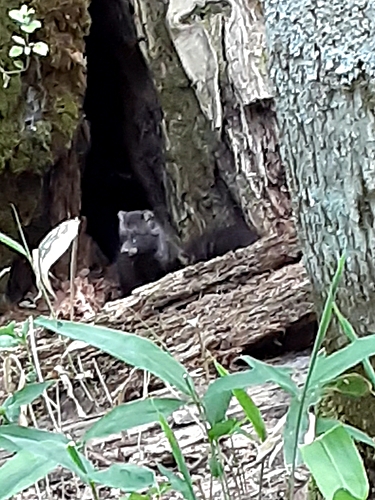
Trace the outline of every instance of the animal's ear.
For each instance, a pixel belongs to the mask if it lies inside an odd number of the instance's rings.
[[[152,211],[148,210],[144,210],[143,213],[143,217],[146,222],[147,222],[154,219],[154,215]]]
[[[126,217],[126,212],[124,211],[119,211],[117,215],[118,215],[118,218],[120,222],[124,222]]]

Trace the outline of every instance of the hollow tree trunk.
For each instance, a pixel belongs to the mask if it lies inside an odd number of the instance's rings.
[[[321,311],[340,254],[346,252],[347,257],[343,279],[338,292],[337,302],[360,336],[374,331],[375,319],[374,259],[375,255],[374,204],[375,182],[375,137],[372,98],[374,89],[373,76],[375,71],[374,46],[375,8],[368,2],[357,3],[347,0],[320,2],[319,7],[311,0],[303,0],[299,2],[266,0],[265,5],[266,24],[268,29],[271,76],[277,91],[277,114],[282,133],[282,149],[297,221],[297,230],[302,246],[305,264],[314,289],[317,309]],[[348,401],[336,396],[322,408],[326,413],[333,411],[348,422],[361,428],[371,435],[375,436],[375,399],[371,397]],[[346,339],[333,328],[327,337],[327,349],[331,351],[341,347]],[[373,477],[374,463],[369,459],[367,463],[372,485],[371,498],[375,498]]]
[[[285,225],[289,225],[290,209],[278,147],[276,121],[264,63],[264,24],[257,2],[233,1],[230,9],[226,2],[171,1],[137,0],[135,4],[136,24],[141,41],[140,45],[151,69],[163,109],[166,146],[166,179],[170,210],[183,238],[189,233],[202,232],[202,226],[217,225],[235,219],[233,205],[238,205],[245,219],[253,225],[259,234],[282,231]]]
[[[15,204],[25,228],[30,245],[34,247],[53,225],[65,218],[80,214],[80,170],[78,157],[80,153],[78,125],[82,115],[82,103],[86,85],[83,55],[84,47],[84,36],[88,33],[89,23],[86,0],[63,3],[59,0],[33,0],[32,5],[36,11],[36,16],[44,25],[33,35],[49,45],[49,57],[32,57],[27,72],[11,76],[8,87],[4,88],[2,77],[0,82],[0,231],[12,236],[18,237],[9,203]],[[12,43],[12,34],[24,35],[8,15],[10,9],[20,8],[20,2],[13,0],[0,0],[0,65],[2,70],[14,70],[15,66],[8,55]],[[13,256],[4,246],[0,244],[0,268],[9,264]],[[6,281],[2,279],[0,283],[0,295]]]

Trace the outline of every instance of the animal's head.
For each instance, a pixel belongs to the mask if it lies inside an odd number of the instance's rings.
[[[164,251],[164,246],[165,236],[162,228],[155,218],[154,214],[149,210],[140,210],[127,212],[121,211],[118,214],[119,222],[120,252],[126,253],[130,256],[145,254],[157,254]]]

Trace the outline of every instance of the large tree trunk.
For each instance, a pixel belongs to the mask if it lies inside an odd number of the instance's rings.
[[[10,200],[21,207],[21,217],[28,229],[30,243],[33,248],[52,225],[79,213],[87,217],[87,230],[111,262],[118,251],[117,211],[152,208],[172,234],[183,242],[219,227],[246,222],[261,236],[293,229],[290,219],[290,203],[279,154],[275,114],[264,65],[264,27],[257,3],[249,4],[236,0],[228,10],[226,3],[172,2],[140,0],[133,7],[129,0],[92,0],[90,4],[91,29],[86,41],[87,71],[87,89],[83,107],[90,126],[91,140],[88,155],[84,158],[88,135],[81,132],[88,127],[82,116],[82,98],[86,83],[82,56],[84,52],[83,40],[87,27],[86,0],[77,0],[61,8],[53,3],[35,2],[38,15],[46,26],[39,36],[50,45],[51,55],[35,65],[43,64],[41,73],[31,69],[22,77],[27,91],[33,88],[30,79],[40,73],[40,87],[48,90],[40,115],[40,122],[51,130],[45,155],[27,155],[27,164],[32,164],[36,174],[30,195],[23,201],[16,196],[19,179],[14,173],[0,181],[5,195],[0,203],[1,229],[8,233],[16,233],[7,206]],[[20,171],[16,149],[6,161]],[[19,103],[26,97],[19,89],[17,96]],[[14,298],[21,296],[23,292],[15,286]],[[32,144],[36,139],[33,129],[29,137]],[[21,127],[14,132],[21,142]],[[27,167],[25,174],[29,180],[30,172]]]
[[[264,2],[271,61],[271,76],[276,86],[278,119],[282,132],[282,149],[297,220],[297,229],[304,255],[304,262],[314,289],[317,309],[321,311],[340,254],[345,252],[347,257],[343,279],[337,295],[338,304],[360,336],[375,330],[375,295],[374,280],[375,234],[374,227],[375,207],[374,203],[375,183],[375,139],[372,97],[375,66],[374,51],[375,9],[368,1],[360,4],[347,0],[321,2],[319,8],[313,0],[304,0],[297,3],[290,0]],[[326,413],[334,407],[337,416],[375,436],[375,399],[371,397],[354,400],[335,396],[325,407]],[[343,346],[345,338],[336,328],[331,328],[326,343],[329,352]],[[373,477],[374,465],[372,460],[367,461],[373,489],[370,498],[375,498]]]
[[[244,217],[261,235],[282,230],[285,223],[289,225],[290,207],[278,148],[276,120],[263,58],[265,41],[263,20],[257,3],[246,4],[240,0],[233,2],[231,8],[221,1],[205,4],[193,0],[169,3],[144,0],[137,0],[135,4],[138,31],[143,40],[141,46],[152,71],[164,113],[166,145],[166,169],[169,201],[174,219],[183,235],[187,232],[202,231],[202,226],[212,224],[219,225],[234,217],[231,199],[239,206]]]

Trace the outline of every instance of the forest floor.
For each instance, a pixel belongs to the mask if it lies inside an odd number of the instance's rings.
[[[275,348],[287,353],[267,361],[275,365],[286,365],[292,367],[298,382],[302,382],[307,372],[309,350],[303,350],[314,338],[314,320],[309,281],[299,261],[300,253],[294,240],[272,238],[208,262],[198,264],[167,276],[158,282],[137,290],[127,299],[107,303],[92,319],[84,318],[102,326],[149,336],[150,332],[188,371],[201,394],[208,385],[205,356],[202,352],[202,345],[212,357],[233,371],[233,361],[242,354],[271,356]],[[78,442],[89,427],[117,404],[146,396],[170,396],[166,388],[153,377],[147,381],[143,372],[134,369],[87,344],[70,346],[61,338],[36,329],[33,333],[33,364],[39,369],[42,379],[60,378],[60,382],[48,392],[51,410],[50,414],[42,398],[36,402],[27,416],[39,429],[54,430],[53,419],[62,432]],[[264,460],[260,460],[262,452],[252,439],[239,433],[221,441],[223,459],[231,500],[248,498],[274,500],[285,498],[286,474],[283,462],[280,430],[289,404],[289,396],[273,384],[251,388],[247,391],[261,411],[270,437]],[[150,467],[160,480],[157,463],[177,472],[169,445],[158,424],[138,428],[89,443],[86,454],[96,467],[103,468],[115,463],[129,462]],[[211,484],[208,462],[208,444],[201,426],[192,410],[183,409],[174,413],[170,421],[190,472],[198,499],[223,499],[219,482],[215,480]],[[92,499],[92,493],[67,471],[62,469],[55,471],[45,480],[14,499]],[[13,371],[13,392],[24,373],[19,373],[19,366],[25,371],[30,365],[29,353],[19,350],[14,353],[19,362]],[[306,498],[307,472],[301,470],[295,500]],[[76,289],[81,299],[74,304],[76,312],[90,304],[83,300],[88,285],[77,283]],[[99,487],[99,499],[120,499],[121,491]],[[242,410],[233,400],[227,416],[242,418]],[[0,324],[11,319],[24,320],[31,312],[18,313],[0,318]],[[0,377],[0,401],[4,400],[4,378],[3,373]],[[168,493],[162,498],[177,499],[182,495]],[[10,455],[0,451],[0,465]],[[0,360],[4,361],[8,353],[0,353]]]

